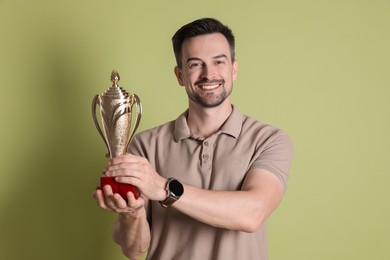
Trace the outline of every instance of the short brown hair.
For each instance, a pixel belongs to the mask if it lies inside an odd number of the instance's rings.
[[[173,47],[177,65],[180,69],[182,66],[182,45],[185,39],[201,35],[209,34],[214,33],[221,33],[226,38],[229,43],[232,61],[235,59],[235,39],[233,34],[230,28],[223,24],[219,21],[213,18],[203,18],[194,21],[183,26],[176,32],[172,38]]]

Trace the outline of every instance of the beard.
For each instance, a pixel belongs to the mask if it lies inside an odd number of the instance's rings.
[[[219,94],[217,95],[212,92],[202,94],[198,93],[188,93],[189,98],[194,102],[200,105],[205,108],[212,108],[217,107],[223,103],[230,95],[232,91],[233,87],[232,85],[229,91],[227,91],[224,87],[224,82],[220,85],[223,89],[223,91]]]

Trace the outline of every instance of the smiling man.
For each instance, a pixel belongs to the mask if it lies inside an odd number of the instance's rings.
[[[219,106],[224,103],[225,99],[229,97],[232,91],[233,83],[237,76],[237,61],[232,60],[229,44],[224,36],[219,33],[212,33],[197,37],[193,37],[185,40],[182,45],[182,65],[175,67],[175,73],[181,86],[185,86],[190,101],[197,103],[203,107],[210,108]]]
[[[200,260],[231,259],[262,260],[267,259],[266,220],[277,207],[282,199],[286,188],[292,156],[292,144],[287,134],[281,130],[241,114],[229,99],[233,89],[233,82],[237,78],[238,64],[235,58],[235,44],[234,37],[230,29],[215,19],[205,18],[190,23],[180,28],[172,38],[177,64],[175,72],[179,85],[185,88],[188,98],[188,109],[175,120],[136,135],[132,140],[127,155],[112,159],[105,171],[106,176],[115,176],[118,182],[133,184],[139,188],[142,195],[137,201],[131,192],[125,201],[119,194],[114,194],[109,186],[103,187],[104,191],[98,190],[93,194],[100,208],[119,213],[113,232],[113,238],[121,246],[123,253],[131,259],[137,259],[147,250],[147,259],[167,259]]]

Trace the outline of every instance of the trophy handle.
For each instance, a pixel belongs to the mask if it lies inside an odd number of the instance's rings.
[[[132,94],[131,97],[131,110],[134,104],[135,105],[137,110],[137,116],[135,120],[134,127],[131,129],[130,134],[130,135],[127,146],[129,145],[131,139],[135,133],[139,125],[142,114],[142,106],[139,98],[136,94]]]
[[[96,128],[103,140],[107,148],[107,152],[108,151],[105,156],[108,158],[110,155],[110,150],[108,144],[102,131],[98,121],[96,117],[96,108],[98,104],[100,107],[100,103],[98,101],[99,95],[95,95],[92,102],[92,115],[94,123]]]

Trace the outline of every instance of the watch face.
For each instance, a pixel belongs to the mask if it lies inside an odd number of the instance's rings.
[[[183,185],[177,180],[174,179],[169,182],[169,191],[175,195],[175,196],[180,197],[183,193],[184,192]]]

